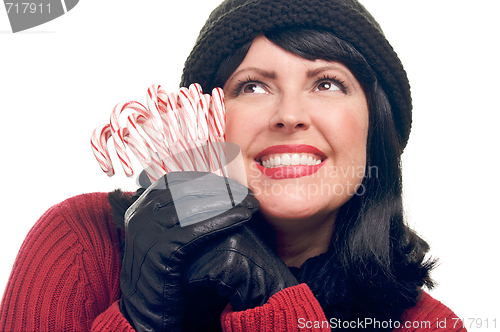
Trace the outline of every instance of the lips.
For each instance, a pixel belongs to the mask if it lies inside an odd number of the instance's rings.
[[[269,178],[274,179],[282,179],[297,178],[309,175],[318,171],[324,164],[327,158],[325,154],[318,149],[312,146],[303,144],[296,144],[292,145],[278,145],[267,148],[258,154],[255,159],[258,169]]]
[[[266,168],[285,167],[290,166],[303,165],[307,165],[311,166],[321,163],[321,158],[313,154],[301,153],[285,153],[283,154],[274,154],[268,155],[262,158],[260,164]]]

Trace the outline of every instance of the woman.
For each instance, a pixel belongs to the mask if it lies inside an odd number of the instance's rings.
[[[226,140],[241,146],[250,194],[238,204],[227,204],[227,186],[234,197],[247,195],[247,188],[217,176],[194,173],[171,173],[149,188],[130,196],[117,192],[108,195],[113,212],[111,217],[106,195],[91,194],[73,198],[49,210],[33,230],[14,269],[2,307],[2,328],[35,330],[68,329],[121,330],[173,330],[274,331],[310,329],[427,330],[446,320],[448,329],[453,331],[455,314],[420,289],[433,286],[429,274],[434,262],[423,260],[429,246],[404,224],[401,197],[401,174],[399,159],[408,139],[411,121],[411,101],[405,72],[372,16],[356,1],[235,1],[224,1],[209,17],[185,66],[182,84],[200,83],[207,92],[216,86],[224,87],[226,106]],[[184,228],[178,225],[179,208],[190,217],[206,214],[211,216]],[[174,192],[181,192],[181,200],[173,200]],[[28,266],[34,258],[38,269]],[[41,274],[52,278],[37,278]]]

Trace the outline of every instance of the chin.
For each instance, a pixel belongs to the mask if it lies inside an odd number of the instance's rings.
[[[260,203],[260,213],[267,218],[265,219],[288,220],[300,220],[322,218],[326,218],[338,209],[334,201],[330,200],[326,197],[315,198],[313,197],[306,197],[295,195],[285,196],[287,195],[273,196],[268,196],[256,195],[256,196]]]

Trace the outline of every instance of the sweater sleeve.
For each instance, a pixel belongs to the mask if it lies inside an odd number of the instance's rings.
[[[229,304],[221,316],[221,322],[224,332],[240,332],[253,331],[257,332],[300,331],[330,331],[330,325],[316,299],[306,284],[302,284],[282,290],[273,296],[263,306],[236,313]],[[433,298],[424,291],[420,300],[414,307],[410,308],[402,315],[399,326],[393,322],[394,332],[425,332],[429,331],[444,332],[467,332],[461,322],[451,309]]]
[[[91,328],[92,332],[106,331],[123,332],[136,332],[133,328],[123,316],[119,308],[119,301],[116,301],[105,311],[98,316],[94,321]]]
[[[402,316],[400,326],[395,332],[417,332],[421,331],[458,332],[466,332],[461,320],[457,317],[453,311],[439,301],[433,298],[427,292],[422,292],[421,298],[415,306],[406,310]]]
[[[120,314],[116,301],[120,298],[119,280],[120,260],[119,235],[112,222],[106,193],[94,193],[74,197],[54,206],[45,213],[31,229],[21,247],[11,272],[0,306],[0,331],[89,331],[93,323],[102,330],[133,331],[126,319]]]
[[[243,311],[235,312],[229,304],[221,315],[221,324],[224,332],[277,332],[285,331],[289,332],[294,331],[330,331],[329,323],[324,313],[314,295],[306,284],[301,284],[296,286],[287,288],[275,294],[262,306]]]

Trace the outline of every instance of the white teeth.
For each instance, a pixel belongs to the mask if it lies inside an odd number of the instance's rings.
[[[273,157],[272,156],[261,160],[261,163],[265,168],[284,167],[296,165],[318,165],[323,161],[317,156],[312,156],[309,154],[297,154],[299,153],[287,154],[286,153],[281,155],[277,155]]]
[[[281,158],[281,161],[282,165],[286,166],[290,166],[291,164],[291,158],[289,154],[283,154]],[[275,166],[277,166],[276,164]]]
[[[281,158],[278,156],[277,155],[274,159],[274,162],[272,166],[279,165],[281,164]],[[271,160],[273,159],[272,157]]]

